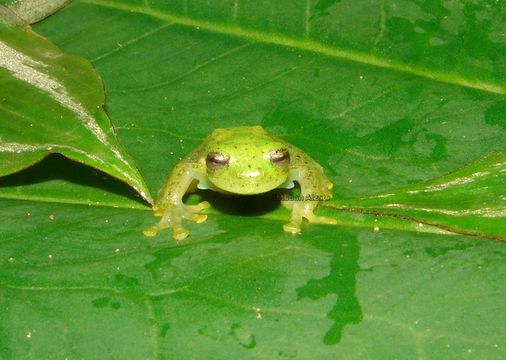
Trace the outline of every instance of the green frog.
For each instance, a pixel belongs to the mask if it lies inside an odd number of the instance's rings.
[[[187,219],[201,224],[208,218],[202,211],[211,206],[206,200],[196,205],[185,205],[182,200],[186,193],[200,189],[207,189],[225,194],[246,195],[260,194],[279,188],[294,188],[294,181],[300,185],[301,196],[281,198],[281,203],[291,211],[289,222],[283,225],[284,231],[294,234],[300,234],[303,218],[313,223],[336,224],[336,220],[328,217],[315,216],[314,211],[319,202],[330,199],[333,185],[325,176],[322,167],[301,150],[271,135],[260,126],[243,126],[216,129],[187,157],[178,163],[169,175],[153,207],[155,216],[161,216],[161,220],[155,225],[144,230],[145,236],[155,236],[161,229],[172,228],[174,240],[181,240],[187,237],[189,233],[182,225],[182,220]]]

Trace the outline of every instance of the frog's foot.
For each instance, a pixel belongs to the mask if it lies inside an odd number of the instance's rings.
[[[313,212],[316,206],[316,202],[306,203],[307,204],[302,203],[292,204],[291,206],[292,212],[291,217],[289,223],[283,225],[283,229],[285,232],[289,232],[293,234],[301,234],[301,225],[303,218],[307,219],[309,223],[332,224],[332,225],[337,224],[337,220],[329,217],[316,216]]]
[[[162,230],[168,228],[172,228],[173,232],[173,238],[176,240],[181,240],[187,237],[190,232],[182,226],[182,219],[192,220],[196,223],[201,223],[207,220],[207,215],[198,213],[210,206],[206,200],[197,205],[189,205],[181,204],[178,206],[171,205],[163,214],[158,214],[162,216],[162,218],[158,223],[153,226],[148,228],[143,231],[144,235],[149,236],[155,236]],[[159,211],[158,209],[154,211]]]
[[[194,212],[199,212],[206,209],[210,207],[210,203],[207,201],[203,201],[196,205],[182,205],[187,209]],[[164,209],[159,207],[156,204],[152,207],[154,215],[158,217],[163,216],[165,212]]]

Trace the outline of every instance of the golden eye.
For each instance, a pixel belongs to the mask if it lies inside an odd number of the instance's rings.
[[[208,169],[208,170],[215,171],[223,168],[227,166],[229,162],[229,158],[227,155],[217,152],[209,152],[206,158],[206,165]]]
[[[283,167],[287,167],[289,165],[290,161],[290,155],[287,149],[279,149],[277,150],[271,151],[268,156],[273,164],[279,166]]]

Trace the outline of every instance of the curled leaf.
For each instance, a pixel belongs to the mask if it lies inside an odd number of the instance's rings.
[[[361,212],[397,216],[437,226],[457,233],[470,234],[506,241],[506,147],[469,164],[460,169],[445,176],[412,186],[397,190],[354,200],[345,201],[337,206]]]
[[[88,61],[78,57],[66,55],[50,42],[34,33],[24,24],[3,8],[0,25],[0,80],[1,84],[0,123],[0,176],[7,175],[27,167],[51,153],[59,153],[69,158],[100,170],[125,182],[137,190],[145,200],[152,201],[149,192],[133,161],[121,146],[117,139],[113,128],[102,106],[105,99],[101,80]]]

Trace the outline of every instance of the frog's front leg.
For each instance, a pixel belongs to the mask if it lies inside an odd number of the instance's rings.
[[[321,168],[316,163],[315,166],[311,166],[299,169],[292,169],[290,175],[291,179],[299,183],[301,190],[301,194],[299,198],[292,200],[285,200],[281,203],[286,207],[291,210],[290,222],[282,226],[284,231],[296,234],[301,233],[301,225],[303,218],[307,219],[309,222],[327,224],[337,224],[336,220],[332,218],[316,216],[314,210],[320,201],[329,200],[332,196],[330,191],[332,188],[332,183],[325,177]]]
[[[144,230],[143,233],[147,236],[154,236],[160,231],[166,228],[172,228],[174,240],[181,240],[187,237],[189,233],[182,225],[182,219],[187,219],[199,223],[203,222],[207,219],[207,215],[200,214],[201,211],[209,207],[209,203],[205,201],[197,205],[187,205],[183,203],[182,198],[188,191],[194,181],[201,181],[202,175],[199,170],[194,164],[180,163],[174,169],[168,178],[166,183],[159,194],[158,198],[153,208],[155,216],[161,216],[161,220],[153,226]]]

